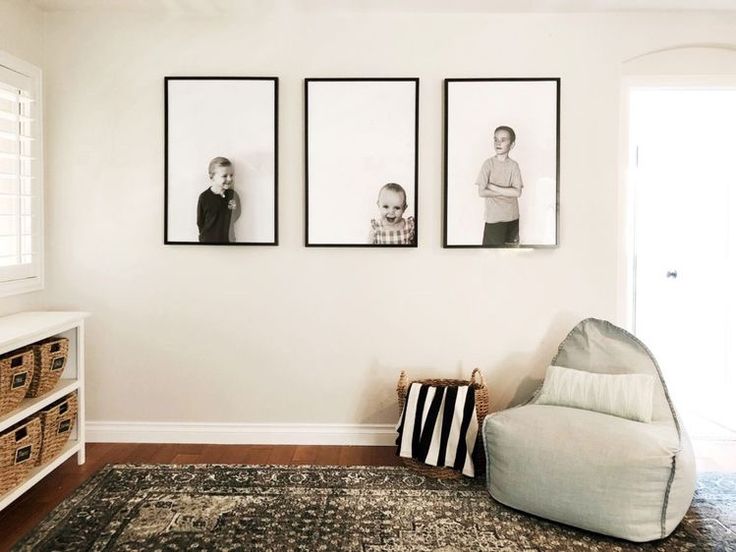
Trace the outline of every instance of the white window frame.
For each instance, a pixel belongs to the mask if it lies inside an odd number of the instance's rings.
[[[44,174],[42,75],[41,69],[32,64],[0,50],[0,66],[7,70],[17,73],[31,80],[31,96],[33,100],[33,149],[32,172],[33,178],[32,189],[36,200],[31,202],[32,214],[36,224],[37,244],[34,248],[32,268],[31,273],[19,274],[18,265],[6,267],[0,267],[0,298],[44,289],[44,206],[43,195],[44,185],[43,172]]]

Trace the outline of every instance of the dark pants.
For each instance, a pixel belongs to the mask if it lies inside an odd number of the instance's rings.
[[[516,247],[519,243],[519,218],[508,222],[489,223],[485,223],[482,243],[483,247]]]

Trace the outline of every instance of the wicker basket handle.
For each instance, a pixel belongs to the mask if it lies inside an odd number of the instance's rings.
[[[399,406],[403,409],[404,402],[406,399],[407,391],[408,393],[409,379],[407,373],[402,369],[398,380],[396,389],[399,400]]]
[[[27,425],[24,426],[16,430],[15,435],[15,442],[19,442],[27,438],[28,436],[28,429]]]
[[[485,382],[481,372],[479,368],[475,368],[472,372],[471,379],[470,381],[472,385],[480,387],[485,387]]]
[[[399,375],[399,380],[396,384],[396,391],[400,397],[406,397],[406,393],[409,387],[409,377],[403,369]]]

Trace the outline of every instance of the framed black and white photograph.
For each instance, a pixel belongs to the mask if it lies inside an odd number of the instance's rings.
[[[305,241],[307,246],[416,247],[418,224],[418,78],[355,78],[333,79],[305,79],[305,122],[306,194]]]
[[[227,245],[278,245],[278,79],[273,77],[172,77],[165,77],[165,201],[164,244]]]
[[[445,79],[445,193],[443,245],[448,248],[544,248],[558,246],[559,192],[559,132],[560,78],[491,78],[487,79]]]

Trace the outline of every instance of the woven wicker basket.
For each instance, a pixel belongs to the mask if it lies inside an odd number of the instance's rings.
[[[0,497],[22,482],[34,467],[40,454],[41,432],[41,424],[39,418],[35,417],[24,420],[0,434]]]
[[[58,337],[53,337],[36,343],[32,346],[34,354],[34,372],[32,381],[28,390],[27,397],[36,397],[44,394],[53,389],[60,378],[66,364],[68,354],[69,342],[68,338]]]
[[[76,391],[57,401],[40,411],[39,416],[41,423],[42,438],[41,443],[41,452],[37,463],[42,464],[47,463],[59,454],[69,439],[75,424],[78,410],[78,401]]]
[[[406,373],[402,370],[397,385],[397,392],[400,410],[403,411],[410,384],[416,383],[441,387],[463,386],[468,385],[473,387],[475,391],[476,408],[479,430],[473,457],[476,473],[482,470],[485,463],[485,457],[481,440],[480,428],[489,410],[489,397],[488,390],[480,370],[476,368],[472,373],[470,380],[454,379],[425,379],[410,381]],[[401,457],[401,461],[405,464],[421,474],[441,479],[455,479],[460,478],[462,474],[458,471],[450,468],[433,466],[422,463],[415,460]]]
[[[11,352],[0,357],[0,415],[4,414],[16,408],[25,397],[33,376],[33,360],[34,358],[32,349],[24,349]]]

